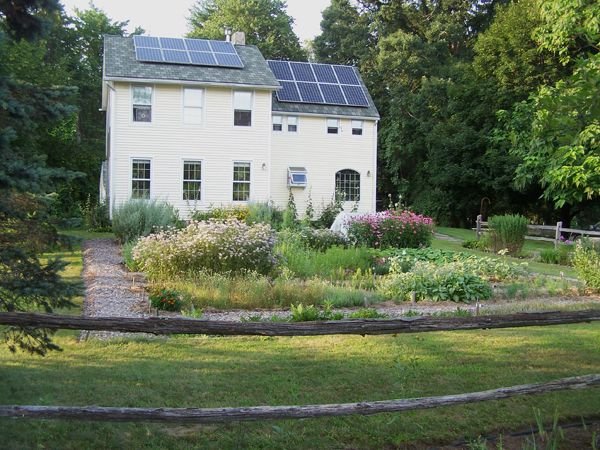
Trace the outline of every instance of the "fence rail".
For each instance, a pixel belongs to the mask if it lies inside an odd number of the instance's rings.
[[[526,236],[526,239],[553,242],[557,248],[563,232],[567,233],[576,234],[583,236],[600,237],[600,231],[585,230],[570,228],[562,228],[562,222],[558,221],[556,226],[542,225],[528,225],[528,230],[533,232],[544,231],[554,231],[554,238],[550,238],[541,236]],[[473,229],[476,233],[476,238],[479,239],[488,228],[488,222],[482,220],[482,215],[478,215],[476,221],[476,227]]]
[[[143,333],[159,335],[185,334],[282,336],[309,336],[342,334],[369,335],[486,329],[556,325],[600,321],[600,308],[580,311],[526,313],[465,317],[426,317],[387,319],[369,319],[311,322],[286,323],[213,321],[192,319],[151,317],[147,318],[90,317],[29,313],[0,313],[0,325],[57,329],[65,329]]]
[[[367,415],[435,408],[445,406],[504,399],[517,396],[533,395],[566,390],[574,390],[600,386],[600,374],[587,375],[560,379],[543,383],[520,385],[470,393],[432,397],[338,404],[279,406],[265,406],[226,408],[129,408],[86,406],[82,407],[64,406],[38,406],[0,405],[0,417],[124,422],[139,421],[166,422],[191,422],[200,424],[245,421],[312,418],[330,416]]]

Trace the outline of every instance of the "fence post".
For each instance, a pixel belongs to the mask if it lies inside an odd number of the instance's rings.
[[[561,235],[562,221],[558,221],[556,226],[555,241],[555,248],[557,248],[560,240]]]
[[[476,236],[477,240],[479,240],[481,235],[482,221],[482,216],[480,213],[477,217],[476,224]]]

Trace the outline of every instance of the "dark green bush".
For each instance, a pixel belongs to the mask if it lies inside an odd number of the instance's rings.
[[[493,216],[488,219],[490,241],[493,251],[496,252],[507,248],[509,255],[516,255],[522,250],[528,229],[527,227],[528,223],[527,219],[523,216],[519,215],[504,215],[500,216]]]
[[[161,229],[178,225],[178,213],[172,206],[165,202],[161,202],[154,200],[138,200],[132,199],[118,207],[113,213],[112,228],[114,233],[121,243],[128,242],[150,234]]]
[[[88,196],[86,202],[82,204],[80,208],[83,220],[83,224],[88,231],[101,232],[110,231],[111,227],[111,223],[109,217],[108,206],[104,201],[103,203],[92,201],[91,196]]]
[[[584,281],[585,285],[589,288],[600,292],[600,250],[594,246],[592,242],[588,240],[582,240],[577,243],[573,257],[573,264],[577,272],[579,278]]]

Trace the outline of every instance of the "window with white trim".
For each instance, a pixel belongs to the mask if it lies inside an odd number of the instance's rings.
[[[361,120],[352,120],[351,123],[352,131],[352,135],[362,135],[363,133],[363,121]]]
[[[153,90],[151,86],[132,86],[132,99],[133,117],[133,121],[138,122],[151,122],[152,114],[152,92]]]
[[[272,127],[273,131],[277,131],[279,132],[283,130],[283,117],[279,115],[274,115],[272,118]]]
[[[339,120],[337,119],[327,119],[327,133],[330,134],[338,134],[339,132]]]
[[[202,121],[202,116],[203,96],[204,90],[195,88],[183,88],[183,119],[185,124],[200,124]]]
[[[253,97],[252,92],[248,91],[234,91],[234,126],[251,126],[252,120],[252,107]]]
[[[197,201],[201,200],[202,165],[201,161],[184,161],[183,166],[183,200],[190,200]]]
[[[232,201],[248,201],[250,197],[251,166],[249,162],[234,162],[233,171],[233,194]]]
[[[287,131],[290,132],[297,132],[298,128],[298,117],[294,116],[288,116],[287,121]]]
[[[335,175],[335,183],[336,193],[340,193],[343,197],[344,201],[360,201],[360,174],[356,171],[348,169],[338,171]]]
[[[136,199],[150,199],[151,172],[151,161],[148,159],[132,159],[132,185],[131,198]]]

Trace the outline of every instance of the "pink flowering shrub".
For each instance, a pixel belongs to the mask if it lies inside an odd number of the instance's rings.
[[[269,273],[275,266],[277,262],[274,252],[275,236],[270,226],[266,224],[249,225],[236,219],[220,220],[211,219],[207,221],[193,221],[182,230],[170,229],[140,239],[133,250],[133,259],[151,279],[165,279],[197,271],[222,272],[250,270],[263,274]]]
[[[410,211],[400,211],[388,210],[386,211],[356,216],[350,219],[348,233],[349,238],[358,245],[363,245],[375,248],[415,248],[429,246],[431,242],[433,231],[433,220],[428,217],[416,214]]]

